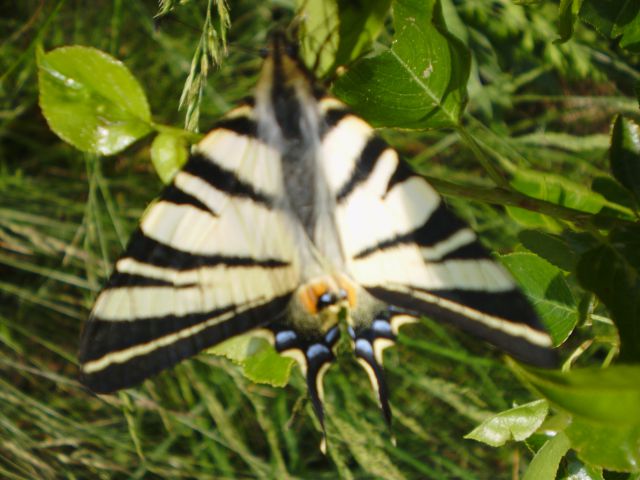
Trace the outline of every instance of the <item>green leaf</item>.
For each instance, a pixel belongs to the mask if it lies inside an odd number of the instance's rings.
[[[573,448],[577,451],[580,458],[587,463],[600,466],[609,470],[636,472],[640,472],[639,464],[640,460],[640,424],[618,425],[613,426],[607,424],[590,422],[577,417],[565,431],[570,440]]]
[[[611,170],[615,178],[624,186],[635,195],[636,199],[640,199],[640,128],[638,124],[633,121],[622,116],[617,116],[614,121],[611,136],[611,144],[609,156]]]
[[[315,75],[319,77],[327,73],[335,62],[339,44],[339,29],[338,0],[297,0],[297,14],[305,20],[300,25],[301,56],[308,67],[315,67]]]
[[[637,208],[636,202],[632,194],[613,178],[606,176],[600,176],[593,179],[591,187],[593,191],[602,195],[610,202],[623,206],[631,211]]]
[[[294,363],[293,359],[279,355],[269,343],[253,334],[249,333],[232,338],[207,350],[205,353],[223,356],[237,364],[242,366],[244,375],[253,382],[269,384],[278,387],[282,387],[288,384],[291,370]]]
[[[186,162],[188,158],[188,152],[184,136],[170,133],[160,133],[155,138],[151,147],[151,160],[156,171],[164,184],[169,184],[178,171]]]
[[[440,3],[436,0],[397,0],[394,4],[394,21],[395,35],[391,48],[377,56],[358,61],[335,83],[334,92],[375,126],[391,126],[407,128],[435,128],[456,126],[466,101],[466,84],[469,73],[469,55],[465,47],[447,31],[442,15]]]
[[[603,476],[602,468],[589,465],[581,462],[577,459],[570,462],[567,468],[566,476],[562,477],[562,480],[605,480]]]
[[[244,362],[244,375],[253,382],[269,384],[276,387],[283,387],[288,384],[291,370],[295,362],[292,358],[285,357],[277,353],[273,347],[268,345],[252,356],[247,358]]]
[[[577,263],[578,258],[576,253],[567,241],[558,235],[554,235],[534,230],[523,230],[517,235],[525,248],[536,254],[557,267],[567,272],[573,271]]]
[[[560,205],[590,213],[597,213],[607,202],[605,198],[579,183],[571,181],[564,176],[558,174],[520,168],[513,172],[510,182],[512,187],[526,195]]]
[[[563,43],[569,40],[573,34],[573,29],[577,15],[577,11],[576,7],[579,6],[579,2],[575,0],[561,0],[559,8],[559,12],[558,29],[560,36],[554,43]]]
[[[45,54],[40,52],[38,56],[38,72],[40,95],[39,104],[51,129],[64,140],[83,151],[105,155],[112,155],[122,150],[151,131],[151,120],[149,106],[143,90],[135,78],[121,62],[101,51],[89,47],[71,46],[56,49]]]
[[[583,20],[591,25],[600,33],[606,37],[611,38],[616,38],[620,37],[620,44],[623,48],[627,48],[634,51],[640,51],[640,3],[635,0],[584,0],[580,10],[579,15]]]
[[[561,233],[563,229],[563,225],[550,216],[522,208],[511,206],[506,206],[505,209],[508,215],[514,220],[524,227],[531,228],[543,229],[549,232],[557,233]]]
[[[561,270],[533,253],[518,252],[500,257],[503,263],[508,268],[520,285],[540,316],[551,336],[555,345],[559,345],[564,342],[578,322],[579,316],[575,300],[568,286]]]
[[[522,480],[555,480],[560,462],[569,450],[571,446],[569,439],[563,432],[559,432],[552,438],[545,443],[535,455],[525,473]]]
[[[487,444],[494,447],[498,447],[503,445],[510,440],[520,441],[524,440],[533,434],[540,426],[546,417],[548,412],[548,403],[544,400],[538,400],[499,413],[487,419],[472,431],[465,436],[465,438],[473,439]]]
[[[576,450],[581,459],[589,464],[602,466],[608,469],[627,471],[640,471],[640,388],[640,365],[617,365],[606,369],[592,368],[563,372],[545,370],[522,366],[511,360],[507,360],[516,374],[560,409],[571,414],[572,418],[565,432],[571,441],[571,447]]]
[[[370,47],[384,26],[384,21],[391,5],[391,0],[354,1],[350,0],[298,0],[298,14],[305,19],[301,26],[300,32],[302,49],[302,55],[307,65],[315,68],[314,74],[320,77],[332,74],[337,67],[349,63],[357,58]]]
[[[339,43],[334,65],[332,70],[341,65],[347,64],[359,57],[365,51],[370,48],[384,26],[384,22],[391,4],[391,0],[370,0],[366,1],[338,0],[339,16]]]
[[[580,417],[590,421],[618,425],[640,424],[640,372],[640,365],[615,365],[606,369],[594,367],[580,369],[564,372],[524,366],[508,359],[510,366],[515,372],[555,405],[576,417]]]
[[[606,306],[619,332],[620,344],[620,360],[629,362],[640,361],[640,280],[638,267],[640,251],[640,229],[636,227],[617,231],[612,233],[610,245],[602,244],[593,248],[582,255],[577,266],[577,277],[584,288],[595,293]]]
[[[264,341],[262,339],[250,334],[245,334],[233,337],[206,350],[206,353],[210,354],[223,356],[235,363],[241,364],[250,356],[258,352],[264,345]]]

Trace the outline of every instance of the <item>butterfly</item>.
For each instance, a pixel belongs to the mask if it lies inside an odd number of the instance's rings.
[[[322,377],[333,360],[340,335],[339,313],[347,311],[348,332],[355,356],[368,374],[386,422],[390,423],[389,391],[382,372],[383,350],[394,343],[400,327],[425,315],[456,326],[490,342],[525,363],[548,368],[556,364],[551,340],[528,301],[502,266],[490,257],[470,228],[450,211],[436,191],[399,159],[398,153],[374,133],[373,128],[319,86],[283,33],[272,34],[253,97],[231,110],[195,147],[187,163],[145,213],[97,300],[82,333],[79,355],[82,383],[95,392],[106,393],[133,386],[182,360],[237,335],[257,330],[267,335],[279,353],[296,358],[305,377],[313,409],[323,427]]]

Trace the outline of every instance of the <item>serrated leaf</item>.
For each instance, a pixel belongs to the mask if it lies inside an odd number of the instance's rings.
[[[450,127],[458,125],[460,115],[466,101],[466,84],[469,73],[469,55],[465,47],[447,31],[442,15],[440,3],[436,0],[397,0],[394,4],[394,27],[396,32],[391,48],[379,55],[356,62],[335,84],[334,93],[341,98],[374,125],[410,128],[429,128]]]
[[[206,350],[204,353],[223,356],[235,363],[242,364],[249,356],[253,355],[263,347],[264,340],[256,337],[250,334],[246,334],[233,337]]]
[[[557,267],[567,272],[571,272],[575,267],[578,259],[577,255],[566,240],[559,236],[546,233],[535,230],[523,230],[517,235],[525,248],[536,254]]]
[[[584,0],[580,10],[579,15],[583,20],[591,25],[600,33],[606,37],[611,38],[615,38],[620,37],[620,44],[623,48],[627,48],[634,51],[640,51],[640,3],[635,0]]]
[[[533,253],[518,252],[500,257],[503,263],[510,271],[534,306],[551,336],[555,345],[560,345],[569,335],[577,323],[579,316],[575,300],[568,286],[561,270]]]
[[[179,170],[186,162],[188,158],[188,152],[184,136],[167,133],[160,133],[155,137],[151,147],[151,161],[157,173],[164,184],[168,184]]]
[[[247,358],[244,362],[244,375],[253,382],[269,384],[276,387],[283,387],[287,385],[289,381],[291,370],[295,362],[294,360],[288,357],[284,357],[277,353],[273,347],[267,345],[255,354]]]
[[[466,438],[473,439],[487,444],[494,447],[502,446],[508,441],[512,440],[519,441],[524,440],[534,433],[540,426],[546,417],[548,412],[548,403],[544,400],[538,400],[499,413],[487,419],[464,437]]]
[[[632,120],[628,119],[623,116],[617,116],[614,121],[611,136],[611,144],[609,156],[611,171],[616,179],[631,192],[635,195],[636,199],[640,199],[640,126]]]
[[[237,364],[243,366],[243,374],[253,382],[269,384],[273,386],[280,387],[287,385],[294,360],[290,358],[279,355],[265,339],[250,333],[234,337],[206,350],[207,354],[223,356]]]
[[[606,306],[619,332],[620,344],[620,360],[629,362],[640,361],[640,295],[640,278],[638,268],[640,253],[636,250],[640,245],[640,232],[637,227],[617,231],[612,234],[612,245],[603,244],[593,248],[582,255],[577,266],[577,277],[584,288],[595,293]]]
[[[151,120],[149,106],[143,90],[137,81],[123,63],[103,52],[89,47],[69,46],[38,54],[39,104],[51,129],[64,140],[82,151],[104,155],[112,155],[122,150],[151,131]]]
[[[559,432],[552,438],[545,443],[535,455],[525,473],[522,480],[555,480],[560,462],[570,448],[571,444],[568,437],[563,432]]]

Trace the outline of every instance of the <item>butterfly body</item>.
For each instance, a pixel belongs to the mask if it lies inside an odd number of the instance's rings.
[[[473,231],[450,212],[432,186],[410,170],[366,122],[351,113],[346,106],[315,85],[313,79],[283,36],[274,35],[253,98],[234,109],[196,146],[191,157],[157,201],[147,210],[122,257],[116,262],[113,275],[98,298],[82,336],[80,352],[83,382],[99,394],[129,387],[187,357],[234,336],[258,329],[267,334],[278,352],[294,357],[302,368],[316,414],[322,423],[322,377],[333,360],[340,333],[338,314],[345,311],[355,356],[368,373],[387,421],[391,421],[387,389],[382,372],[382,350],[394,343],[399,327],[425,314],[459,326],[493,343],[526,362],[547,367],[555,364],[550,340],[534,312],[507,272],[480,246]]]

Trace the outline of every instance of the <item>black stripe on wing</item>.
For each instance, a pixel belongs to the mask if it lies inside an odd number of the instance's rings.
[[[178,205],[189,205],[197,209],[213,215],[217,215],[217,212],[212,211],[211,209],[198,199],[192,195],[178,188],[174,183],[166,187],[160,198],[160,200],[166,201]]]
[[[336,196],[337,203],[343,202],[359,184],[367,180],[371,174],[379,157],[389,146],[380,138],[373,136],[369,140],[361,152],[360,156],[356,162],[352,173],[350,177],[340,189]]]
[[[133,287],[161,287],[168,286],[172,287],[175,285],[170,281],[137,274],[114,271],[104,288],[104,290],[114,288],[120,288],[132,286]]]
[[[133,356],[122,362],[115,361],[96,371],[81,374],[81,382],[95,393],[107,393],[130,387],[159,372],[176,364],[180,361],[227,339],[263,325],[284,315],[291,295],[285,294],[261,305],[240,311],[234,316],[217,324],[212,325],[196,333],[177,339],[167,345],[160,345],[147,353]],[[162,340],[163,336],[179,333],[204,322],[233,311],[235,307],[229,306],[208,312],[201,312],[183,316],[167,316],[162,318],[126,321],[104,321],[94,318],[87,323],[83,333],[79,357],[81,364],[97,360],[115,352],[126,352],[127,349],[146,344],[153,348],[153,342]]]
[[[218,129],[224,129],[232,131],[240,135],[256,138],[258,133],[257,123],[253,120],[245,116],[237,116],[239,117],[224,118],[214,125],[213,130]]]
[[[252,184],[240,180],[235,173],[220,166],[200,153],[195,153],[190,158],[184,167],[183,171],[200,178],[216,189],[224,192],[231,196],[248,198],[268,208],[272,208],[274,204],[274,200],[268,194],[256,190]]]
[[[324,119],[324,126],[325,128],[323,133],[326,135],[329,131],[337,125],[343,118],[347,117],[350,113],[348,109],[344,108],[333,108],[328,110],[325,114]]]
[[[409,232],[384,239],[371,246],[367,247],[354,255],[354,259],[362,259],[376,252],[401,245],[412,244],[425,248],[432,247],[447,240],[461,230],[468,229],[467,225],[448,209],[444,202],[440,201],[439,205],[426,221],[420,226]],[[471,242],[460,246],[445,254],[439,261],[454,259],[476,259],[491,258],[484,248],[476,241]]]
[[[545,335],[545,330],[533,309],[522,293],[515,289],[500,293],[460,290],[431,291],[415,289],[416,295],[381,287],[366,288],[370,294],[382,301],[407,312],[412,315],[424,315],[450,323],[499,347],[517,359],[532,365],[551,368],[557,365],[557,354],[549,347],[529,341],[526,336],[511,335],[502,329],[493,328],[482,322],[433,302],[428,301],[420,296],[420,292],[452,302],[460,306],[471,308],[507,324],[525,325],[538,332]]]
[[[145,235],[139,228],[132,236],[127,249],[122,258],[130,257],[137,261],[149,264],[157,267],[173,269],[179,271],[191,270],[196,268],[222,265],[232,267],[252,267],[275,268],[289,266],[288,262],[276,259],[256,259],[252,257],[229,256],[213,254],[209,255],[199,254],[177,249],[155,240]]]

